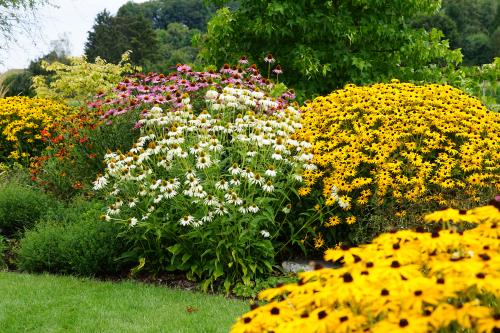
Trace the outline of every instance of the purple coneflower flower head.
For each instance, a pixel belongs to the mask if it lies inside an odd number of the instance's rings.
[[[248,58],[246,56],[242,56],[239,60],[239,63],[242,64],[247,64],[248,62]]]
[[[177,67],[177,71],[182,72],[187,72],[191,71],[191,67],[187,65],[183,64],[185,65],[178,65]]]
[[[283,71],[280,65],[279,64],[273,69],[273,73],[277,74],[278,75],[283,73]]]
[[[270,64],[275,62],[275,60],[272,54],[270,52],[264,59],[265,62],[270,63]]]

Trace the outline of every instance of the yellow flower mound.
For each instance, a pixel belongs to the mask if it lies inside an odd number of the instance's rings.
[[[353,214],[369,204],[379,206],[390,202],[401,209],[415,204],[461,206],[465,200],[479,201],[481,196],[495,188],[500,189],[500,114],[489,111],[480,101],[448,85],[428,85],[420,86],[394,81],[389,84],[378,84],[362,87],[350,85],[327,96],[318,98],[303,107],[303,128],[299,136],[311,140],[314,157],[313,162],[319,169],[306,171],[303,177],[307,185],[298,192],[306,196],[314,185],[320,186],[327,207]]]
[[[32,98],[20,96],[14,97],[0,98],[0,159],[24,159],[28,158],[43,147],[43,134],[42,130],[49,130],[55,122],[61,121],[68,112],[68,108],[64,105],[47,99]]]
[[[326,250],[325,260],[340,261],[344,264],[340,269],[321,269],[310,272],[301,273],[299,282],[263,291],[259,297],[270,302],[243,315],[232,328],[232,332],[358,332],[438,332],[456,332],[466,328],[468,332],[497,332],[500,328],[500,309],[496,305],[500,300],[500,220],[499,201],[493,206],[476,208],[465,214],[456,211],[454,217],[473,215],[480,224],[474,229],[462,232],[443,230],[431,233],[407,231],[383,234],[368,245],[346,249],[337,248]],[[429,220],[444,218],[434,215]],[[460,218],[453,222],[461,222]]]

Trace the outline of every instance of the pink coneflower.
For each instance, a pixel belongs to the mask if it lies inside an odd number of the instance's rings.
[[[143,95],[138,95],[137,98],[142,101],[147,102],[154,102],[154,97],[152,95],[148,94],[141,94]]]
[[[167,101],[165,97],[160,95],[161,96],[157,96],[156,99],[156,103],[161,104],[165,104]]]
[[[275,62],[275,60],[272,54],[270,52],[264,59],[265,62],[270,63],[270,64]]]
[[[187,72],[191,71],[191,67],[187,65],[183,64],[185,65],[178,65],[177,67],[177,71],[182,72]]]
[[[233,71],[230,66],[230,65],[226,63],[227,64],[224,64],[222,69],[219,71],[224,74],[229,74],[233,73]]]
[[[167,90],[170,92],[174,92],[177,91],[178,87],[175,85],[172,85],[168,86]]]
[[[246,56],[242,56],[239,60],[239,63],[242,64],[248,64],[248,58]]]
[[[278,75],[283,73],[283,71],[280,65],[279,64],[273,69],[273,73],[277,74]]]

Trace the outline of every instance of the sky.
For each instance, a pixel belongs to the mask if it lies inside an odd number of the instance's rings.
[[[51,50],[51,41],[57,40],[64,36],[68,37],[71,55],[82,55],[88,31],[92,28],[96,15],[100,12],[105,9],[115,14],[119,7],[127,2],[127,0],[49,0],[53,6],[47,5],[36,10],[37,24],[36,32],[30,36],[23,36],[19,33],[14,33],[16,43],[12,43],[6,52],[0,51],[0,73],[9,69],[20,68],[26,68],[31,60],[35,59],[47,53]],[[136,0],[133,2],[144,2],[145,0]]]

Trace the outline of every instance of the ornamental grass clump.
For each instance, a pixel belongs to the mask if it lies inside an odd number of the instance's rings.
[[[69,110],[65,105],[46,99],[19,96],[15,97],[0,98],[0,161],[15,161],[27,163],[30,157],[40,153],[45,146],[42,135],[42,131],[50,131],[54,124],[60,121],[65,117]]]
[[[300,189],[300,195],[318,194],[323,214],[322,225],[327,229],[325,233],[333,234],[330,228],[343,224],[345,229],[356,229],[360,224],[369,228],[374,215],[395,216],[394,221],[383,222],[387,230],[399,226],[395,221],[403,219],[421,221],[421,214],[443,206],[455,206],[472,205],[490,196],[500,188],[500,115],[490,111],[479,101],[450,86],[433,84],[420,86],[394,81],[388,84],[376,84],[369,86],[350,85],[327,96],[319,97],[302,107],[303,119],[299,136],[311,140],[312,148],[308,151],[314,155],[312,162],[318,166],[318,170],[307,170],[304,175],[305,186]]]
[[[324,259],[343,264],[339,269],[318,269],[311,272],[301,273],[299,282],[260,292],[260,299],[268,301],[265,305],[257,307],[240,317],[231,332],[340,332],[423,332],[498,332],[500,328],[500,310],[498,306],[500,298],[500,241],[500,200],[485,206],[466,211],[448,211],[438,212],[428,217],[429,222],[444,222],[453,216],[455,224],[474,222],[478,226],[472,230],[436,229],[426,232],[421,228],[414,231],[407,230],[384,234],[376,238],[371,244],[350,248],[334,248],[326,251]]]
[[[156,272],[166,270],[186,270],[189,278],[201,280],[205,289],[217,282],[222,282],[227,292],[237,281],[248,285],[255,277],[267,275],[272,271],[275,257],[284,244],[277,240],[283,236],[293,190],[300,186],[303,170],[316,168],[310,161],[313,155],[302,152],[311,145],[306,141],[297,140],[295,133],[301,126],[300,113],[287,99],[269,97],[272,86],[264,83],[258,87],[250,82],[221,81],[216,85],[194,95],[182,94],[178,99],[150,108],[139,121],[141,136],[128,152],[115,151],[105,155],[106,171],[93,183],[96,190],[106,188],[110,204],[103,219],[123,225],[122,236],[132,243],[140,265]]]

